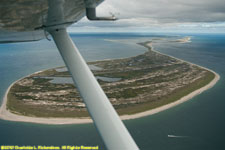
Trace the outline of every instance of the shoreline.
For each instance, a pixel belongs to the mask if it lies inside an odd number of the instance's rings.
[[[6,109],[7,97],[9,91],[12,86],[17,82],[26,77],[24,77],[17,80],[10,85],[5,93],[2,104],[0,108],[0,119],[11,121],[22,122],[32,123],[43,124],[61,125],[64,124],[82,124],[91,123],[93,122],[91,118],[87,117],[83,118],[52,118],[34,117],[18,115],[10,112],[10,111]],[[130,115],[123,115],[119,117],[123,120],[135,119],[155,114],[162,111],[166,110],[189,100],[214,86],[220,78],[219,74],[207,68],[179,59],[172,56],[155,51],[153,47],[151,42],[147,42],[146,44],[148,47],[148,49],[150,49],[155,52],[165,56],[168,56],[177,60],[179,60],[187,63],[193,65],[197,66],[211,72],[215,75],[214,79],[208,84],[192,92],[176,101],[156,108],[142,112]],[[33,73],[34,74],[43,71],[40,71]],[[27,77],[31,75],[26,76]]]

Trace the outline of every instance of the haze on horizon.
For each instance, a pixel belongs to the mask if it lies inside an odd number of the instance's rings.
[[[100,16],[110,15],[111,12],[116,15],[120,19],[113,22],[108,22],[88,21],[85,17],[77,23],[72,25],[69,29],[70,32],[127,32],[132,31],[143,32],[196,32],[225,33],[225,0],[191,0],[187,1],[175,0],[125,0],[122,1],[118,0],[105,0],[97,9],[97,14]]]

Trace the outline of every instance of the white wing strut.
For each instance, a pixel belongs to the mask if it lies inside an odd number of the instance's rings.
[[[136,144],[130,135],[128,131],[120,119],[118,115],[112,106],[107,97],[98,83],[84,60],[73,42],[67,33],[65,28],[59,29],[49,31],[53,38],[63,58],[65,63],[69,70],[76,85],[82,97],[93,120],[106,146],[110,150],[139,150]]]

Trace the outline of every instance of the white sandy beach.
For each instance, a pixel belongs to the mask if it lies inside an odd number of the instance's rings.
[[[0,109],[0,118],[4,120],[14,121],[23,122],[27,122],[43,124],[81,124],[94,122],[89,118],[47,118],[33,117],[23,116],[11,113],[11,112],[6,109],[7,97],[9,91],[13,84],[20,80],[18,80],[16,81],[10,85],[6,92],[3,100],[2,105]],[[201,88],[187,95],[176,101],[171,103],[154,109],[139,113],[131,115],[126,115],[120,116],[122,120],[134,119],[150,115],[160,112],[173,107],[182,103],[207,90],[214,86],[220,78],[220,76],[212,70],[199,66],[200,67],[205,69],[215,74],[215,78],[208,84]],[[150,46],[153,48],[150,41],[149,46]],[[156,52],[164,55],[166,55],[159,52],[155,51]],[[168,56],[177,59],[175,57],[167,55]],[[194,65],[193,63],[187,62],[188,63]]]

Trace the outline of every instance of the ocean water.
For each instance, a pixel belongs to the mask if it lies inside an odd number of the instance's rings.
[[[220,81],[211,89],[178,106],[154,115],[132,120],[124,121],[125,124],[140,148],[146,150],[150,149],[159,150],[221,150],[225,149],[224,140],[225,142],[225,86],[224,82],[225,72],[225,35],[207,34],[193,34],[189,35],[167,34],[159,34],[116,33],[112,34],[85,34],[71,35],[73,39],[76,43],[82,54],[87,61],[128,57],[137,55],[146,52],[145,48],[134,43],[156,38],[161,38],[172,39],[181,38],[185,36],[192,36],[191,43],[176,43],[166,42],[156,43],[153,45],[155,49],[163,53],[171,55],[211,69],[218,73],[221,77]],[[100,149],[104,149],[104,145],[99,136],[93,124],[73,125],[44,125],[28,123],[15,122],[0,120],[0,145],[44,145],[48,146],[52,145],[56,146],[67,145],[79,145],[94,146],[99,145]],[[43,69],[46,69],[63,65],[62,60],[53,42],[43,40],[38,42],[11,44],[0,44],[0,98],[2,99],[7,88],[12,82],[24,76]]]

